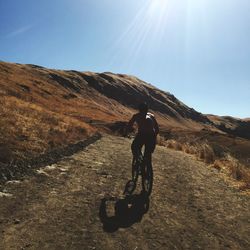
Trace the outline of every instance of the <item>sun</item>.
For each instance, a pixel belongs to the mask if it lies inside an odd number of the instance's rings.
[[[160,6],[167,4],[168,0],[152,0],[152,4],[153,4],[158,7],[162,7]]]
[[[161,12],[166,9],[168,4],[168,0],[151,0],[149,6],[148,10],[151,15],[154,15],[160,12]]]
[[[153,19],[157,18],[156,19],[165,14],[166,14],[166,10],[168,6],[168,0],[150,0],[149,3],[148,7],[148,11],[147,11],[149,16],[151,16],[149,17]]]
[[[137,13],[128,26],[117,40],[114,46],[118,48],[117,53],[113,56],[112,63],[120,52],[122,48],[128,48],[126,55],[128,63],[133,66],[133,62],[137,60],[137,56],[143,51],[153,51],[154,48],[161,45],[163,40],[164,36],[168,23],[169,14],[171,5],[171,0],[145,0],[145,2],[138,11]]]

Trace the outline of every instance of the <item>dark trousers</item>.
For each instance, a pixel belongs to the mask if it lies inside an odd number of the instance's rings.
[[[148,156],[151,160],[151,156],[155,149],[156,143],[156,138],[155,134],[140,134],[138,133],[135,138],[133,142],[132,141],[131,149],[134,156],[138,156],[140,153],[143,146],[144,144],[145,146],[144,154],[147,158]]]

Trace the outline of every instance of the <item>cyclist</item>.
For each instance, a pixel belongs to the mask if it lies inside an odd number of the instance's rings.
[[[138,127],[138,132],[131,146],[132,152],[135,158],[136,157],[140,154],[143,145],[145,145],[145,152],[144,157],[146,157],[149,161],[151,165],[151,158],[152,154],[154,151],[156,143],[156,138],[159,132],[159,127],[157,122],[153,114],[148,112],[148,106],[146,102],[139,104],[138,108],[139,112],[133,115],[129,122],[128,123],[125,134],[126,133],[131,130],[135,122],[136,123]]]

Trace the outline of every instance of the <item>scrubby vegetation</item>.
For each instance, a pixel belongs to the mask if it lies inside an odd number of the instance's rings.
[[[27,159],[43,153],[56,147],[60,147],[83,139],[95,132],[95,130],[85,123],[69,116],[53,112],[38,105],[24,101],[13,96],[0,97],[3,104],[1,106],[1,126],[0,130],[1,148],[1,158],[3,162],[11,161],[11,159]]]
[[[216,169],[220,172],[232,178],[237,181],[237,185],[241,190],[245,190],[250,189],[250,166],[247,159],[243,159],[238,156],[238,159],[236,158],[237,156],[234,151],[230,150],[230,148],[210,142],[209,140],[204,138],[201,140],[197,141],[197,137],[195,142],[189,141],[184,142],[182,137],[180,141],[172,139],[164,141],[161,139],[160,144],[174,150],[182,151],[186,153],[194,156],[198,159],[208,164],[212,167]],[[250,147],[250,141],[249,144]]]

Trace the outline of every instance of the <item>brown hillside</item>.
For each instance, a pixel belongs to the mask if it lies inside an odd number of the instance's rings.
[[[135,111],[135,109],[140,102],[147,100],[160,125],[161,136],[158,142],[163,145],[197,155],[201,159],[211,164],[230,155],[249,171],[250,165],[250,121],[228,117],[221,117],[210,115],[206,116],[185,105],[171,94],[158,89],[151,85],[135,77],[121,74],[115,74],[108,72],[100,73],[54,70],[34,65],[28,65],[0,62],[0,160],[1,164],[7,164],[13,160],[24,161],[80,141],[85,139],[98,131],[103,131],[111,133],[118,132]],[[244,170],[240,175],[243,180],[247,175]],[[229,167],[231,172],[235,172],[236,167]]]
[[[228,116],[223,116],[221,117],[213,115],[208,115],[208,118],[213,122],[216,127],[225,132],[232,135],[237,136],[244,138],[250,139],[250,120],[248,119],[240,119]]]
[[[110,73],[104,73],[100,74],[87,72],[63,71],[47,69],[39,66],[31,65],[12,64],[0,62],[0,82],[1,121],[0,137],[3,151],[10,151],[16,158],[25,158],[42,153],[55,147],[66,145],[82,139],[92,134],[96,131],[96,127],[104,129],[119,121],[127,121],[134,111],[134,108],[142,101],[148,101],[152,109],[156,114],[160,124],[163,129],[199,129],[204,127],[204,123],[208,123],[208,118],[188,107],[182,103],[172,95],[164,92],[132,76],[121,75],[117,75]],[[2,161],[8,161],[7,153],[2,156]]]

